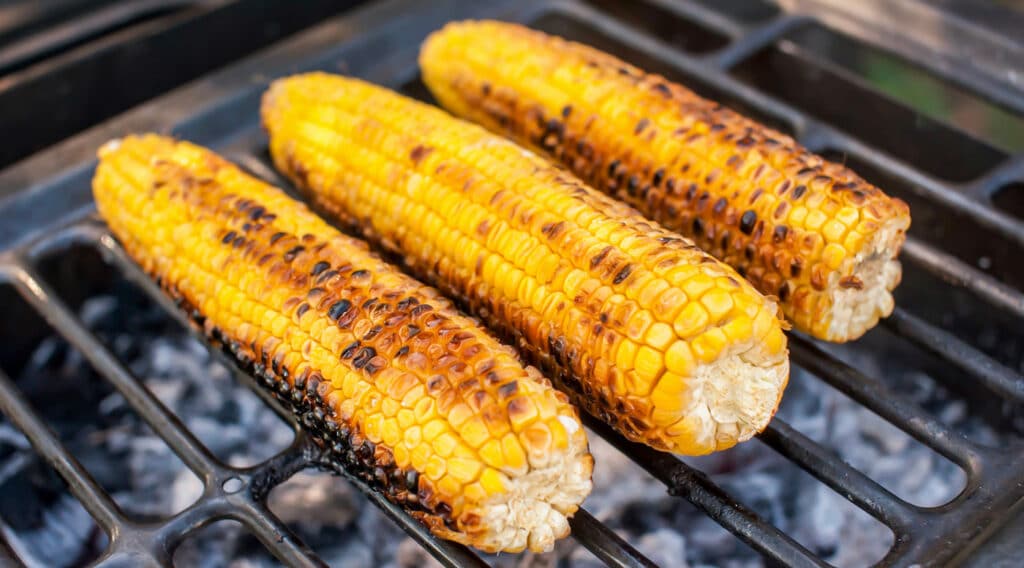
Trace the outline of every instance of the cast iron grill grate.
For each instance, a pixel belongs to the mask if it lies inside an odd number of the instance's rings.
[[[992,146],[938,123],[927,125],[939,141],[930,149],[950,155],[964,149],[974,169],[969,181],[946,181],[949,164],[896,147],[899,137],[877,143],[879,125],[836,124],[826,108],[772,85],[758,73],[766,64],[803,65],[812,54],[785,38],[812,22],[809,15],[769,10],[749,22],[710,11],[705,2],[645,2],[629,13],[604,0],[480,4],[464,0],[437,3],[385,2],[328,22],[288,42],[77,137],[0,175],[0,191],[19,190],[0,204],[0,288],[11,287],[121,393],[138,414],[203,482],[202,498],[167,521],[142,523],[127,517],[35,413],[13,382],[0,370],[0,410],[28,438],[37,453],[57,471],[111,541],[99,565],[169,564],[175,547],[198,528],[223,517],[240,521],[279,559],[291,565],[314,566],[322,563],[266,506],[268,491],[305,467],[324,466],[315,445],[290,421],[297,434],[290,448],[267,461],[248,468],[229,467],[214,457],[84,324],[38,268],[41,263],[59,261],[77,247],[90,247],[182,322],[170,301],[132,264],[93,213],[88,190],[95,148],[109,137],[129,131],[162,130],[214,147],[255,174],[282,185],[266,159],[266,142],[256,122],[259,97],[269,78],[309,69],[343,70],[424,98],[415,70],[416,49],[424,36],[450,19],[487,16],[515,20],[600,46],[786,129],[812,150],[847,156],[877,177],[874,181],[910,200],[915,213],[953,211],[993,252],[983,270],[972,265],[971,251],[953,235],[932,234],[926,227],[911,235],[903,256],[909,274],[894,314],[884,324],[888,331],[916,346],[939,364],[953,366],[1012,408],[1024,406],[1024,381],[1011,357],[979,347],[952,322],[931,317],[936,296],[926,290],[936,281],[950,288],[948,312],[963,303],[967,324],[991,313],[1006,329],[1019,331],[1024,322],[1021,268],[999,256],[999,246],[1024,251],[1024,222],[994,208],[991,197],[1003,187],[1024,180],[1024,152]],[[969,440],[896,392],[883,379],[858,370],[821,345],[794,334],[791,341],[792,361],[965,470],[965,489],[947,505],[929,509],[906,502],[778,418],[759,439],[890,528],[895,542],[880,565],[942,564],[958,558],[995,529],[1024,498],[1024,442],[1011,431],[1005,432],[1009,447],[991,448]],[[695,468],[672,456],[627,441],[592,419],[587,424],[665,485],[670,493],[690,501],[769,560],[786,565],[817,566],[826,563],[781,530],[769,524]],[[651,562],[583,509],[572,521],[573,537],[610,566],[649,566]],[[483,561],[467,548],[434,539],[412,519],[355,479],[349,478],[367,497],[442,562],[454,566],[483,565]],[[897,103],[827,65],[815,79],[858,88],[898,127],[905,125]],[[688,43],[676,41],[662,20],[680,18],[703,31]],[[992,97],[1019,114],[1024,110],[1024,94],[995,90]],[[253,383],[253,388],[284,417],[272,397]],[[981,81],[966,86],[987,94],[990,86]],[[802,78],[796,74],[783,78],[796,90]],[[852,98],[834,104],[857,104]]]

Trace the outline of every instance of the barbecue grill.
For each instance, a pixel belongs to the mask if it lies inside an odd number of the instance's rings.
[[[487,17],[516,21],[601,48],[786,131],[810,149],[849,164],[870,181],[910,203],[915,220],[903,256],[905,275],[894,314],[863,340],[847,346],[829,346],[793,333],[790,340],[793,362],[959,466],[966,474],[965,488],[945,506],[923,507],[908,503],[779,418],[753,444],[764,443],[890,528],[895,539],[881,566],[942,565],[963,560],[1017,512],[1024,500],[1024,440],[1020,423],[1024,399],[1024,267],[1018,260],[1024,249],[1024,70],[1018,68],[1024,45],[1013,43],[1013,13],[1000,14],[991,28],[967,17],[960,2],[843,3],[824,0],[782,0],[778,6],[761,2],[560,0],[481,3],[461,0],[426,3],[397,0],[376,3],[326,21],[272,47],[40,152],[0,173],[0,293],[5,314],[0,331],[0,409],[56,471],[110,539],[100,566],[169,564],[175,548],[197,529],[224,517],[242,522],[280,561],[301,567],[323,563],[265,504],[269,491],[306,467],[331,467],[299,426],[254,379],[250,386],[295,427],[296,439],[284,452],[252,467],[236,468],[219,461],[82,321],[75,308],[118,273],[184,322],[174,305],[128,259],[94,214],[89,190],[96,148],[109,138],[129,132],[169,132],[217,150],[257,176],[287,188],[270,164],[257,113],[260,95],[273,77],[315,69],[346,72],[429,101],[416,69],[418,45],[427,34],[452,19]],[[31,329],[22,315],[35,313],[76,348],[202,481],[202,497],[164,522],[144,522],[128,517],[62,444],[11,379],[20,353],[48,331]],[[688,500],[774,564],[816,566],[827,564],[784,531],[772,526],[691,464],[626,440],[592,418],[584,422],[665,485],[668,493]],[[969,439],[908,398],[889,377],[859,368],[854,362],[882,351],[941,380],[999,432],[998,448]],[[898,87],[870,81],[858,69],[866,54],[913,71],[968,107],[998,117],[1002,133],[961,126],[915,108]],[[571,520],[572,537],[610,566],[650,566],[652,562],[584,509]],[[338,471],[445,566],[484,565],[470,549],[436,539],[397,507],[343,471]],[[37,102],[8,95],[3,112]],[[13,551],[0,545],[0,560],[21,564]],[[20,139],[23,125],[6,136]]]

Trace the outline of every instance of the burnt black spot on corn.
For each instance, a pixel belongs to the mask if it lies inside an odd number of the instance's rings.
[[[536,370],[520,365],[513,350],[498,343],[434,291],[383,262],[357,240],[341,234],[284,193],[257,180],[203,148],[149,134],[112,142],[102,148],[93,187],[99,211],[129,254],[172,295],[201,328],[298,415],[337,467],[343,467],[386,494],[441,536],[490,550],[550,549],[555,538],[568,534],[567,519],[589,490],[591,461],[575,410]],[[436,392],[427,392],[428,380],[437,375],[459,380],[459,391],[446,380]],[[259,216],[244,247],[235,247],[239,229]],[[318,283],[309,276],[329,266],[340,267],[334,278]],[[489,367],[498,380],[486,381],[470,371],[479,367]],[[528,513],[512,522],[506,517],[510,506]],[[509,402],[501,397],[513,383],[518,394]]]
[[[538,156],[502,138],[431,107],[358,80],[316,73],[276,81],[263,99],[262,114],[274,162],[322,209],[403,260],[412,272],[433,283],[471,310],[548,372],[577,401],[633,439],[680,453],[708,453],[749,438],[768,423],[789,374],[786,343],[775,305],[718,260]],[[642,195],[657,168],[632,172],[624,183]],[[417,165],[407,155],[419,145],[435,149]],[[531,118],[532,134],[550,133],[550,121]],[[566,121],[586,115],[575,107]]]
[[[656,75],[648,74],[598,50],[511,24],[487,21],[454,22],[427,39],[420,56],[423,81],[446,109],[559,160],[586,182],[629,203],[654,220],[689,237],[711,254],[741,270],[762,293],[777,295],[785,283],[790,292],[781,308],[796,327],[821,338],[842,341],[858,337],[894,308],[891,290],[898,284],[901,269],[896,259],[910,221],[907,205],[888,196],[846,168],[813,155],[791,139]],[[521,109],[530,108],[534,116],[553,116],[569,104],[575,111],[563,120],[562,142],[552,147],[532,143],[538,133]],[[642,191],[632,182],[636,176],[664,168],[677,184],[694,183],[709,195],[712,209],[704,208],[708,199],[679,195],[656,181]],[[798,277],[772,268],[767,261],[777,253],[800,258],[807,268]],[[796,238],[774,241],[775,224],[786,225]],[[475,86],[486,80],[503,97],[481,96]],[[736,227],[727,247],[714,237]],[[840,285],[851,275],[863,283],[861,288]],[[572,151],[581,140],[590,150],[585,157]],[[798,247],[805,234],[816,241],[809,247]],[[756,254],[745,255],[747,245],[756,247]],[[755,219],[764,227],[760,232],[749,220]],[[717,214],[733,209],[737,215]],[[704,227],[693,221],[702,216]]]

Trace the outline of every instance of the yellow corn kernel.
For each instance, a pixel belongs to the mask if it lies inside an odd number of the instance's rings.
[[[649,328],[645,338],[646,343],[653,348],[660,351],[664,351],[667,346],[675,339],[675,334],[672,326],[662,322],[656,322]]]
[[[690,302],[685,306],[677,317],[674,323],[674,330],[679,338],[690,338],[702,332],[709,325],[711,318],[706,309],[700,302]]]
[[[516,471],[527,466],[527,458],[518,437],[514,434],[510,433],[505,435],[502,439],[502,449],[506,466],[510,471]]]
[[[683,376],[688,376],[692,375],[696,362],[694,355],[688,343],[680,340],[672,344],[666,353],[665,362],[668,369],[673,373]]]
[[[652,380],[657,377],[664,368],[664,358],[663,353],[648,346],[641,346],[638,350],[635,360],[635,369],[640,376]]]
[[[725,288],[716,288],[709,291],[700,297],[700,303],[707,309],[711,322],[718,322],[730,313],[734,305],[733,297]]]
[[[480,476],[479,481],[480,484],[487,493],[491,495],[504,492],[506,489],[505,477],[496,470],[488,468],[483,471]]]
[[[717,358],[730,341],[721,328],[716,328],[707,331],[693,340],[691,344],[692,349],[695,356],[699,361],[706,362],[712,361]]]

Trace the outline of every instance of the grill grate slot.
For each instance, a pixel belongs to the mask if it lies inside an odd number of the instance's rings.
[[[630,18],[604,0],[499,3],[488,7],[464,0],[450,0],[445,15],[428,5],[384,3],[331,22],[187,92],[171,96],[161,109],[168,129],[217,148],[255,175],[287,187],[267,160],[264,138],[254,123],[262,81],[299,69],[342,69],[402,87],[408,95],[430,98],[417,78],[408,80],[420,39],[444,19],[487,16],[518,20],[601,47],[793,134],[810,148],[848,158],[855,167],[909,195],[922,210],[956,213],[965,223],[983,230],[978,247],[1006,242],[1010,252],[993,260],[991,274],[974,267],[974,248],[957,248],[949,235],[924,233],[909,240],[903,257],[909,271],[945,282],[953,291],[1001,313],[1011,323],[1024,321],[1024,298],[1011,254],[1024,248],[1024,225],[999,196],[1019,188],[1024,156],[1007,156],[949,127],[937,146],[976,157],[970,175],[943,170],[948,164],[908,160],[904,142],[883,145],[875,136],[852,137],[848,132],[857,101],[838,106],[847,114],[833,117],[772,90],[756,65],[763,59],[792,57],[776,46],[812,19],[748,3],[692,1],[672,5],[652,0]],[[246,376],[240,378],[294,427],[297,435],[288,449],[253,467],[232,468],[214,457],[81,321],[38,267],[67,256],[72,247],[90,247],[184,326],[186,320],[128,258],[103,227],[78,209],[88,191],[80,165],[73,176],[57,176],[41,165],[28,179],[60,196],[67,208],[32,217],[22,230],[43,228],[46,236],[0,254],[0,286],[12,286],[126,398],[131,406],[204,482],[202,498],[163,523],[142,524],[127,518],[53,434],[6,375],[0,373],[0,409],[68,483],[71,491],[113,540],[99,564],[139,561],[169,563],[175,547],[202,528],[226,517],[242,523],[271,553],[290,566],[319,566],[323,562],[266,506],[270,491],[304,468],[326,466],[313,443],[267,393]],[[780,418],[774,421],[759,440],[891,529],[896,541],[880,565],[943,564],[967,552],[1024,497],[1024,445],[1014,432],[1006,432],[1007,445],[997,450],[975,443],[893,390],[884,379],[864,372],[815,343],[795,334],[790,343],[794,363],[963,468],[967,487],[947,505],[933,509],[911,505]],[[665,485],[670,494],[686,499],[770,561],[793,566],[826,566],[822,559],[735,498],[698,469],[674,457],[628,441],[594,419],[585,416],[585,424]],[[902,300],[885,329],[925,352],[933,361],[956,369],[1001,399],[1024,405],[1024,382],[1013,361],[992,354]],[[574,539],[610,566],[652,566],[648,559],[584,509],[571,522]],[[487,565],[468,548],[437,540],[401,510],[354,478],[346,477],[359,491],[446,566]],[[91,134],[75,155],[83,164],[111,131],[129,131],[154,119],[142,109],[111,128]],[[9,204],[0,201],[0,218],[47,204],[42,189]],[[699,45],[679,45],[661,21],[685,21],[699,31]],[[790,68],[804,63],[775,61],[779,73],[798,73]],[[883,100],[880,93],[863,86],[870,100]],[[959,186],[940,178],[975,180]],[[846,88],[848,76],[834,78]],[[0,173],[0,187],[11,182]]]

